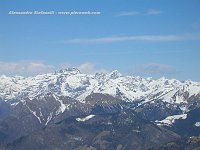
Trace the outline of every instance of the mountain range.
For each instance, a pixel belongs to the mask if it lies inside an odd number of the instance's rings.
[[[118,149],[130,149],[133,147],[138,147],[138,149],[171,149],[173,147],[181,149],[184,147],[191,149],[199,146],[200,122],[199,114],[200,98],[200,83],[192,81],[181,81],[174,79],[167,79],[163,77],[159,79],[147,78],[123,75],[116,70],[109,73],[97,73],[93,75],[82,74],[77,68],[68,68],[68,69],[57,71],[53,73],[42,74],[29,77],[14,76],[10,77],[4,75],[0,76],[0,141],[1,149],[26,149],[31,146],[34,149]],[[189,140],[194,140],[195,144],[187,144]],[[40,138],[42,141],[35,140]]]

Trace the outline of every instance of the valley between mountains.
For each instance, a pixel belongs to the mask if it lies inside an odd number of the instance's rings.
[[[133,149],[138,150],[157,149],[170,150],[195,149],[200,148],[200,83],[192,81],[181,81],[174,79],[170,79],[162,78],[158,79],[137,77],[133,76],[126,76],[115,70],[109,73],[97,73],[94,75],[88,75],[81,73],[77,68],[68,68],[68,69],[57,71],[52,73],[42,74],[30,77],[15,76],[11,77],[4,75],[0,76],[0,149],[5,150],[36,150],[70,150],[74,149],[81,150],[131,150]]]

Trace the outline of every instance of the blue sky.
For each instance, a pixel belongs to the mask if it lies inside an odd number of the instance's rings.
[[[97,71],[107,72],[116,69],[125,74],[158,77],[165,76],[168,78],[176,78],[182,80],[190,79],[200,81],[200,71],[199,67],[200,63],[200,0],[168,0],[164,1],[158,0],[83,0],[15,0],[0,0],[0,17],[1,21],[0,28],[0,74],[17,75],[31,75],[73,66],[78,67],[83,73],[93,73]],[[102,15],[8,15],[8,11],[100,11]]]

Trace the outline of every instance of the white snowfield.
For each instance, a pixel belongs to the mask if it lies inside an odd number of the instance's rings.
[[[83,118],[76,118],[76,120],[80,122],[84,122],[96,116],[94,115],[91,115],[87,116]]]
[[[157,99],[161,99],[166,102],[179,104],[182,103],[187,103],[187,99],[192,96],[197,96],[200,92],[200,83],[191,81],[178,81],[180,80],[161,78],[156,80],[151,78],[144,78],[132,76],[127,76],[123,75],[116,70],[110,73],[105,74],[103,73],[97,73],[94,75],[88,75],[80,73],[80,71],[75,68],[70,68],[53,73],[43,74],[31,77],[23,77],[19,76],[9,77],[4,75],[0,76],[0,99],[7,101],[20,98],[21,99],[27,97],[32,99],[36,96],[43,95],[50,92],[58,96],[68,96],[76,99],[84,103],[85,96],[86,97],[92,93],[98,93],[109,94],[113,96],[119,96],[122,100],[129,101],[141,100],[145,100],[145,102],[151,101]]]
[[[182,115],[177,115],[169,116],[163,120],[159,121],[154,121],[158,124],[156,125],[165,125],[169,126],[173,124],[175,121],[175,120],[186,119],[187,118],[187,114],[180,114]]]

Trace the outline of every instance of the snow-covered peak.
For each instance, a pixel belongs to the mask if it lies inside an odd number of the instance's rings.
[[[47,93],[53,93],[59,96],[68,96],[83,102],[86,97],[92,93],[97,93],[108,94],[126,101],[142,100],[146,102],[158,99],[161,99],[169,103],[174,103],[178,104],[183,103],[187,103],[188,99],[193,96],[200,96],[200,82],[186,81],[182,82],[178,80],[173,79],[169,79],[163,78],[155,80],[151,78],[144,78],[140,77],[128,76],[123,75],[116,70],[106,74],[102,73],[97,73],[94,75],[88,75],[80,73],[79,69],[73,68],[69,68],[61,71],[60,72],[37,75],[32,77],[22,77],[16,76],[14,77],[0,76],[0,99],[6,100],[6,101],[14,99],[22,99],[27,97],[32,100],[34,97],[39,95],[43,95]]]
[[[101,73],[96,73],[94,77],[99,80],[102,79],[104,79],[106,75],[107,74]]]
[[[121,77],[123,75],[117,70],[112,71],[109,75],[109,76],[111,79],[115,79]]]

